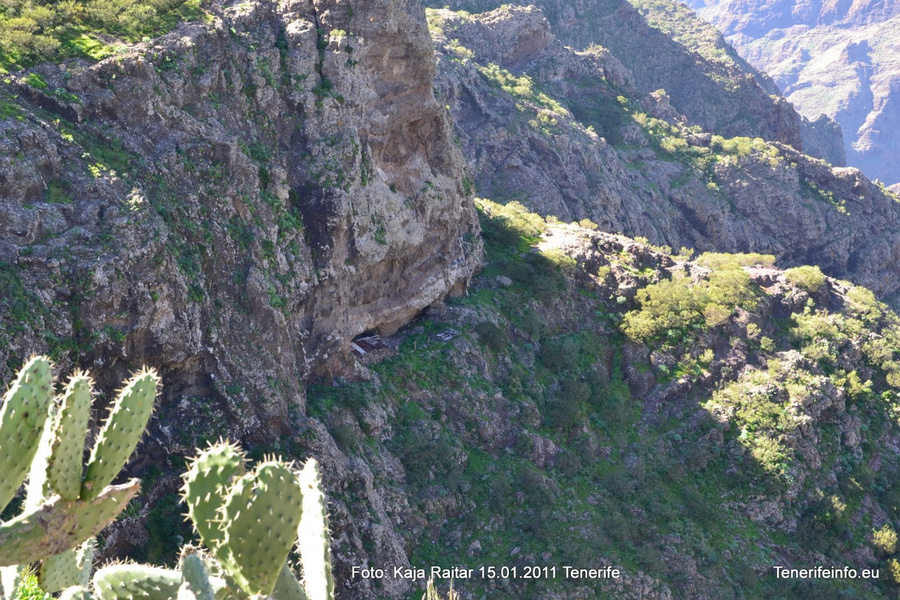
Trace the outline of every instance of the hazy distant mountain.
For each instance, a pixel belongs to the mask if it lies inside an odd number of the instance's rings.
[[[900,36],[896,35],[900,20],[900,4],[893,0],[875,1],[835,1],[689,0],[688,3],[719,28],[747,60],[773,77],[785,95],[805,117],[812,118],[825,114],[837,120],[843,128],[848,163],[861,168],[869,175],[890,183],[900,181],[900,62]]]

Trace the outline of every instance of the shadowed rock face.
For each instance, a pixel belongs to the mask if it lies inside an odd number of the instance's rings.
[[[0,263],[14,296],[3,322],[2,370],[33,352],[57,351],[66,370],[72,348],[112,386],[132,364],[157,365],[166,377],[162,412],[190,420],[197,403],[181,410],[180,398],[202,398],[222,416],[222,432],[257,440],[290,430],[290,410],[303,411],[305,381],[310,375],[337,376],[352,337],[369,330],[393,331],[431,304],[464,289],[481,256],[477,219],[463,183],[464,161],[452,143],[449,119],[432,94],[433,50],[419,3],[374,1],[353,6],[332,2],[252,2],[217,10],[209,24],[192,24],[98,65],[39,66],[53,93],[44,93],[19,80],[3,88],[4,100],[27,97],[0,126]],[[167,438],[170,452],[181,445]]]
[[[551,36],[538,8],[509,7],[471,16],[440,9],[429,14],[439,53],[438,93],[451,107],[465,154],[472,165],[480,195],[500,201],[518,200],[543,215],[554,215],[566,221],[588,218],[605,230],[646,237],[656,244],[716,251],[773,253],[785,264],[817,264],[834,276],[851,279],[888,298],[900,288],[897,246],[900,241],[900,204],[855,169],[832,168],[785,145],[759,146],[735,155],[712,147],[709,133],[686,133],[687,145],[720,155],[703,173],[685,152],[668,152],[621,107],[620,93],[641,98],[630,72],[606,49],[576,53]],[[665,94],[649,94],[636,102],[645,114],[679,126],[688,120],[674,110]],[[511,77],[531,78],[532,98]],[[497,75],[491,64],[510,73]]]
[[[861,169],[869,175],[890,183],[900,181],[900,136],[897,132],[900,121],[900,69],[895,58],[900,52],[900,43],[896,34],[900,19],[900,6],[895,2],[758,2],[750,0],[711,1],[689,2],[704,17],[717,26],[748,61],[771,76],[789,101],[806,117],[814,119],[823,114],[836,120],[843,129],[848,163]]]

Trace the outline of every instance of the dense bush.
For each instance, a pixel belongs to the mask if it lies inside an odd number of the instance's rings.
[[[818,266],[802,266],[785,270],[785,278],[793,285],[811,294],[818,292],[826,284],[826,278]]]
[[[693,281],[683,274],[675,273],[672,279],[662,281],[639,290],[636,297],[641,309],[626,313],[622,326],[624,332],[631,338],[644,343],[654,341],[666,344],[678,344],[686,338],[692,329],[719,326],[728,320],[737,306],[750,311],[756,307],[758,292],[747,273],[740,267],[745,261],[740,254],[731,262],[720,258],[708,262],[721,267],[712,271],[705,280]],[[707,255],[721,257],[726,255]]]
[[[486,321],[476,325],[475,329],[479,342],[483,344],[495,352],[499,352],[506,348],[509,343],[509,338],[505,330],[493,323]]]
[[[557,374],[573,367],[572,361],[578,354],[578,347],[574,339],[566,337],[561,338],[551,339],[543,343],[538,353],[538,358],[543,365],[551,371]]]
[[[159,35],[171,29],[181,20],[199,18],[201,0],[68,0],[59,2],[43,0],[4,0],[0,5],[0,70],[14,70],[46,60],[55,60],[78,56],[99,59],[111,54],[111,49],[104,40],[109,36],[129,42],[140,41],[143,37]]]
[[[529,211],[525,206],[518,202],[512,201],[505,205],[482,199],[477,199],[476,204],[489,218],[482,220],[483,233],[487,239],[503,246],[522,246],[526,248],[536,241],[546,229],[546,222],[538,215]]]
[[[898,542],[898,536],[896,531],[888,524],[886,524],[878,530],[873,530],[872,539],[873,544],[882,556],[888,556],[896,553]]]
[[[576,379],[569,377],[561,382],[559,393],[548,404],[546,414],[547,421],[550,426],[561,429],[565,429],[572,426],[577,420],[582,408],[590,397],[590,389],[586,384]]]

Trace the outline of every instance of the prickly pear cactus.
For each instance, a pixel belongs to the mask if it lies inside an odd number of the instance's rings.
[[[183,547],[178,571],[131,564],[109,566],[97,571],[93,579],[94,594],[98,600],[244,600],[268,598],[272,600],[334,600],[326,511],[316,463],[310,460],[300,473],[289,465],[269,457],[251,472],[244,473],[244,457],[235,446],[222,442],[201,453],[185,475],[184,497],[195,526],[204,538],[213,542],[208,555],[203,549]],[[289,564],[288,556],[296,543],[301,549],[305,582],[301,585]]]
[[[299,474],[288,465],[268,458],[251,473],[245,473],[245,459],[238,449],[221,441],[203,452],[194,460],[184,478],[183,495],[194,526],[213,554],[206,559],[215,564],[229,587],[225,590],[216,589],[216,598],[227,592],[233,597],[268,596],[275,600],[333,600],[334,594],[326,510],[316,462],[311,460]],[[302,586],[286,560],[295,544],[299,547],[305,579]],[[191,590],[199,599],[196,589]]]
[[[90,538],[77,549],[69,550],[60,554],[46,557],[42,561],[38,573],[38,579],[41,589],[49,593],[55,593],[73,586],[80,586],[85,587],[89,586],[96,544],[94,539]]]
[[[199,553],[193,548],[188,546],[183,548],[180,560],[180,569],[183,581],[178,593],[179,599],[183,596],[200,600],[214,600],[215,595],[208,567]]]
[[[11,580],[21,566],[41,561],[40,580],[46,592],[87,584],[91,567],[93,547],[87,544],[77,553],[75,548],[98,533],[118,515],[138,491],[139,481],[134,479],[122,485],[108,486],[136,446],[152,411],[159,380],[154,372],[145,370],[129,381],[113,405],[111,413],[92,452],[86,476],[83,465],[84,442],[89,420],[92,389],[91,379],[82,372],[72,376],[60,398],[54,400],[51,362],[45,357],[34,357],[27,362],[5,396],[0,418],[0,509],[8,504],[27,475],[28,483],[24,511],[13,519],[0,524],[0,567],[4,567],[4,594],[13,597],[17,584]]]
[[[89,423],[93,382],[86,374],[77,373],[70,380],[62,396],[61,406],[55,424],[47,470],[47,474],[51,487],[65,500],[77,500],[81,492],[83,469],[83,460],[85,437]]]
[[[246,474],[237,481],[229,492],[222,511],[221,526],[225,534],[219,553],[220,560],[242,589],[248,594],[267,596],[271,594],[281,570],[295,542],[297,528],[300,522],[302,497],[298,476],[285,464],[269,460],[258,466],[255,472]]]
[[[182,583],[181,573],[177,571],[137,564],[115,564],[100,569],[94,574],[93,583],[95,594],[99,600],[171,600],[177,596],[179,588]]]
[[[94,597],[86,587],[80,586],[72,586],[74,587],[68,588],[61,593],[58,600],[94,600]]]
[[[183,497],[188,508],[188,515],[205,546],[214,551],[219,547],[224,537],[224,532],[219,525],[219,513],[224,505],[227,492],[234,479],[241,477],[245,472],[245,457],[237,447],[231,444],[221,442],[211,446],[200,454],[192,463],[188,471],[184,476]]]
[[[6,507],[27,475],[28,487],[23,513],[0,526],[0,568],[3,600],[15,600],[25,565],[41,561],[38,580],[44,592],[59,593],[64,600],[334,600],[334,590],[326,510],[316,463],[309,460],[302,472],[271,457],[246,473],[245,458],[237,447],[221,441],[200,454],[185,475],[183,491],[189,515],[208,550],[184,548],[178,571],[134,564],[109,565],[90,576],[93,556],[93,536],[115,518],[138,491],[137,479],[122,485],[109,485],[135,448],[151,414],[159,381],[154,372],[144,370],[129,381],[117,398],[93,448],[86,471],[81,463],[91,404],[92,381],[80,372],[71,378],[59,399],[53,402],[51,366],[47,358],[37,357],[27,363],[5,397],[0,416],[0,508]],[[305,580],[301,586],[287,558],[296,543],[300,552]]]

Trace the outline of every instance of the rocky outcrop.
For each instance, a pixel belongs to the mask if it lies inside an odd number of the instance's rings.
[[[432,96],[431,45],[420,6],[366,2],[351,16],[329,3],[254,3],[222,9],[205,25],[193,24],[99,65],[43,65],[38,71],[52,93],[29,86],[25,75],[18,76],[18,91],[34,99],[14,108],[17,118],[5,120],[0,196],[0,261],[29,298],[40,299],[33,330],[15,336],[7,324],[5,358],[15,360],[63,340],[75,345],[93,341],[84,366],[152,364],[169,374],[169,401],[183,395],[208,396],[233,407],[255,406],[237,419],[245,433],[288,430],[288,406],[303,407],[303,391],[296,385],[310,374],[330,374],[353,337],[368,330],[393,331],[428,305],[464,288],[479,258],[477,219],[464,191],[462,155],[452,146],[448,116]]]
[[[539,27],[537,9],[509,7],[474,16],[439,10],[428,13],[439,51],[437,91],[451,107],[465,154],[472,165],[480,195],[497,200],[519,200],[537,212],[569,221],[588,218],[605,230],[646,237],[654,243],[703,250],[774,253],[786,264],[817,264],[834,276],[852,279],[888,297],[900,289],[896,250],[900,237],[900,205],[855,169],[832,168],[785,145],[771,146],[746,139],[729,145],[682,126],[687,120],[671,107],[667,93],[639,96],[622,64],[603,51],[575,53]],[[669,123],[669,130],[649,125],[648,116]],[[509,32],[541,32],[524,37]],[[619,99],[623,92],[641,100]]]
[[[767,3],[739,0],[689,3],[725,34],[728,39],[749,62],[772,77],[788,100],[805,116],[813,120],[823,114],[837,121],[843,129],[848,164],[859,167],[871,177],[895,184],[900,178],[900,140],[897,133],[900,122],[900,72],[894,59],[900,50],[895,32],[900,22],[900,5],[894,2],[793,2]]]
[[[846,166],[846,154],[841,126],[832,118],[823,114],[813,121],[803,116],[803,124],[801,132],[804,152],[809,155],[820,158],[834,166]]]

